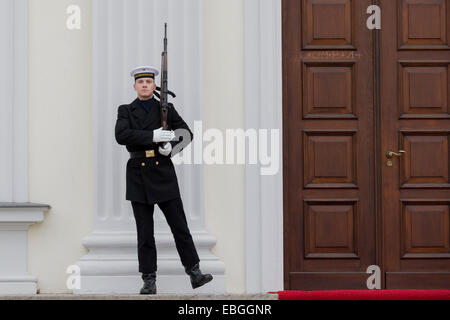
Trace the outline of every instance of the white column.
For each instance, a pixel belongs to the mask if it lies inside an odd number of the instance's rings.
[[[29,3],[25,0],[0,0],[0,121],[0,202],[26,202],[28,198],[28,71],[28,16],[27,11]]]
[[[27,273],[27,234],[29,226],[34,223],[43,221],[45,211],[51,207],[44,205],[28,203],[28,59],[28,0],[0,0],[0,145],[0,294],[35,294],[37,290],[37,279]]]
[[[81,258],[78,264],[81,270],[81,288],[73,292],[78,294],[101,293],[135,293],[139,291],[142,281],[138,272],[136,228],[131,206],[125,199],[127,150],[115,142],[114,131],[118,105],[131,103],[136,97],[129,72],[133,67],[141,65],[153,65],[160,68],[163,47],[164,23],[168,22],[169,58],[169,88],[178,95],[173,102],[178,112],[193,130],[194,121],[203,119],[202,85],[203,81],[202,0],[93,0],[93,39],[94,171],[95,197],[94,232],[82,241],[89,250],[89,254]],[[214,275],[215,280],[194,292],[224,293],[225,289],[224,264],[209,251],[217,241],[205,231],[205,218],[203,192],[203,167],[198,165],[179,165],[176,169],[188,223],[201,260],[201,269]],[[159,208],[155,204],[155,236],[157,244],[158,262],[157,284],[159,293],[194,293],[180,261],[171,232]],[[191,146],[182,151],[188,153]],[[196,135],[193,140],[202,138]]]
[[[280,136],[279,172],[272,176],[261,176],[260,171],[260,165],[246,165],[246,279],[247,293],[264,293],[283,289],[283,207],[282,138],[283,134],[282,127],[282,40],[281,31],[282,27],[281,0],[245,0],[245,87],[246,129],[278,129]]]

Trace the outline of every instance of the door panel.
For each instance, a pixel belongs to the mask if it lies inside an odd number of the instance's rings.
[[[372,1],[360,0],[285,0],[283,4],[284,30],[290,30],[284,33],[284,81],[285,161],[287,168],[284,178],[284,193],[288,195],[285,204],[285,266],[285,287],[292,289],[313,289],[338,288],[359,289],[365,287],[366,270],[369,265],[375,264],[375,240],[374,181],[373,68],[373,47],[372,34],[366,27],[365,16],[357,13],[365,11]]]
[[[382,165],[383,241],[384,267],[386,274],[386,289],[405,288],[425,289],[450,288],[450,230],[449,226],[450,210],[449,149],[450,121],[449,117],[450,87],[449,75],[450,49],[448,45],[450,0],[382,0],[381,5],[383,17],[381,35],[381,82],[382,152],[404,150],[404,156],[392,159],[392,167]]]

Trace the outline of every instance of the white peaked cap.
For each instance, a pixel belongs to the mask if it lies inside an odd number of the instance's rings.
[[[130,75],[136,79],[134,80],[140,79],[138,78],[150,77],[154,79],[155,77],[159,75],[159,71],[157,68],[150,66],[141,66],[136,68],[131,71]]]

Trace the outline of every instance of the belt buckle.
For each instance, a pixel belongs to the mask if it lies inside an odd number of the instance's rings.
[[[154,150],[149,150],[145,151],[146,153],[146,158],[150,158],[155,157],[155,153]]]

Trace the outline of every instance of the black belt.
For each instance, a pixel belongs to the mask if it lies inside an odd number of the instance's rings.
[[[155,150],[148,150],[146,151],[130,152],[130,157],[131,159],[138,158],[153,158],[157,156]]]

